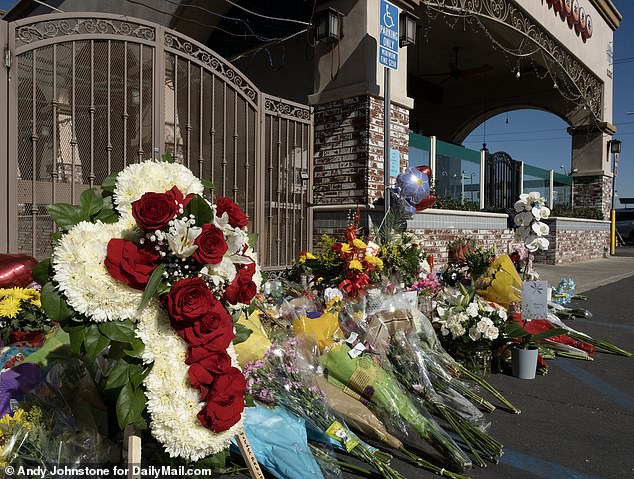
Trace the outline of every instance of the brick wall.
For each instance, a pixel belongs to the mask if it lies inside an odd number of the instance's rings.
[[[314,167],[313,171],[314,201],[317,205],[353,204],[357,203],[362,204],[372,203],[383,197],[383,100],[367,95],[362,95],[315,106],[314,125]],[[401,151],[401,168],[406,167],[409,136],[409,110],[392,104],[391,111],[391,148]]]
[[[580,176],[574,178],[573,189],[573,205],[578,208],[596,208],[602,211],[605,219],[608,219],[610,215],[612,192],[612,178],[607,176]]]
[[[550,243],[549,251],[537,253],[535,261],[539,263],[552,264],[564,264],[581,262],[604,257],[609,249],[610,237],[610,225],[608,221],[580,220],[568,218],[553,218],[544,221],[550,226],[550,233],[547,237]]]

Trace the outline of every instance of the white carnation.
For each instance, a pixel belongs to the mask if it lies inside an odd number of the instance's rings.
[[[150,160],[129,165],[118,174],[114,194],[114,202],[126,225],[135,225],[131,212],[131,204],[142,197],[146,192],[154,192],[161,193],[171,190],[175,185],[185,197],[189,193],[202,194],[204,190],[202,183],[188,168],[181,164]]]
[[[482,318],[477,324],[476,326],[479,332],[483,333],[489,328],[494,325],[494,324],[491,319],[487,318]]]
[[[52,255],[52,263],[54,271],[54,279],[58,284],[68,303],[73,309],[97,322],[112,320],[122,320],[133,318],[142,296],[142,292],[134,289],[112,277],[104,264],[109,241],[114,238],[122,238],[126,233],[121,222],[115,224],[91,223],[83,221],[76,225],[65,235],[61,238]]]

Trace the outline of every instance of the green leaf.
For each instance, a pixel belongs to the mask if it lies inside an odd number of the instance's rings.
[[[199,226],[209,223],[213,220],[213,212],[211,207],[203,197],[199,195],[195,195],[184,209],[184,216],[188,216],[192,213],[196,219],[196,224]]]
[[[99,212],[94,218],[95,221],[99,220],[103,223],[108,224],[116,223],[119,219],[118,214],[111,208],[102,208]]]
[[[82,213],[85,216],[91,217],[96,214],[102,209],[103,205],[103,199],[96,189],[92,188],[86,190],[81,194],[80,199],[80,205]]]
[[[252,332],[249,328],[239,323],[235,323],[235,337],[233,341],[234,345],[240,344],[248,339]]]
[[[255,249],[256,247],[258,238],[258,234],[256,233],[248,233],[248,244],[251,248]]]
[[[94,359],[110,344],[110,340],[105,336],[101,334],[97,325],[92,325],[85,329],[84,346],[87,354],[89,358]]]
[[[51,267],[50,259],[47,259],[40,262],[33,268],[32,273],[33,280],[41,285],[45,285],[48,281],[49,276]]]
[[[163,273],[165,269],[166,265],[162,262],[153,272],[149,280],[143,293],[141,301],[137,309],[138,312],[142,311],[157,291],[162,281],[163,277]]]
[[[561,328],[553,328],[551,329],[542,331],[536,334],[532,337],[532,341],[536,342],[566,333],[566,330]]]
[[[124,350],[124,353],[131,357],[138,358],[142,358],[145,347],[144,343],[140,339],[136,339],[130,343],[130,348]]]
[[[104,387],[105,390],[109,390],[118,388],[123,386],[129,382],[129,373],[131,365],[124,361],[119,361],[108,374],[106,383]]]
[[[516,338],[529,337],[532,335],[515,321],[508,321],[505,326],[505,331],[506,335],[510,338]]]
[[[56,224],[63,229],[68,229],[80,222],[88,219],[88,215],[84,215],[80,207],[65,203],[55,203],[47,206],[48,213]]]
[[[140,420],[142,412],[145,408],[146,400],[143,390],[134,388],[130,383],[126,383],[122,388],[117,399],[116,406],[117,419],[120,429],[123,430],[128,424],[132,424]]]
[[[213,455],[208,456],[201,460],[195,463],[196,469],[224,469],[226,466],[226,461],[229,455],[229,449],[227,448]]]
[[[51,234],[51,241],[55,243],[61,239],[63,235],[62,234],[62,233],[58,231]]]
[[[135,334],[135,326],[129,319],[124,321],[109,321],[101,323],[98,326],[100,332],[111,340],[126,343],[131,343],[136,339]]]
[[[255,404],[253,396],[249,394],[245,394],[245,407],[255,407]]]
[[[171,152],[167,152],[162,155],[161,156],[161,160],[168,163],[173,163],[175,162],[175,158],[173,156]]]
[[[147,376],[151,370],[151,366],[149,367],[144,367],[138,364],[131,364],[129,371],[129,376],[131,384],[136,388],[140,386],[140,385]]]
[[[85,337],[86,328],[83,326],[78,326],[71,328],[67,331],[69,335],[71,352],[77,354],[81,354],[81,347]]]
[[[59,294],[54,285],[50,282],[47,282],[40,291],[42,307],[49,318],[54,321],[63,321],[73,315],[73,310],[68,305],[63,297]]]
[[[214,183],[209,180],[200,178],[200,180],[204,188],[210,189],[214,189]]]
[[[107,192],[113,192],[115,188],[116,184],[116,180],[119,173],[118,172],[108,175],[102,182],[101,187],[102,191]]]

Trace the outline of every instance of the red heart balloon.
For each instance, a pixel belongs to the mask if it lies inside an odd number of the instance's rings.
[[[432,171],[430,167],[428,166],[416,166],[417,170],[421,172],[426,175],[427,175],[428,179],[430,182],[431,184],[432,175]]]
[[[16,254],[0,254],[0,288],[27,287],[33,281],[32,276],[32,269],[39,262],[34,258],[28,255]]]
[[[416,211],[420,212],[430,207],[434,204],[436,200],[436,196],[434,194],[430,194],[418,203],[415,206]]]

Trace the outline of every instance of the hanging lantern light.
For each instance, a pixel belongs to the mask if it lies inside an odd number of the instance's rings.
[[[343,19],[344,15],[340,12],[331,7],[329,8],[318,12],[315,14],[316,36],[317,41],[328,43],[332,43],[337,41],[343,37]]]
[[[564,0],[557,0],[553,3],[553,7],[555,11],[559,13],[563,11],[561,10],[564,10]]]
[[[416,39],[417,21],[419,18],[409,11],[404,10],[400,12],[399,21],[399,46],[402,47],[416,44]]]
[[[569,18],[572,13],[572,0],[564,0],[564,7],[561,13],[562,20]]]

